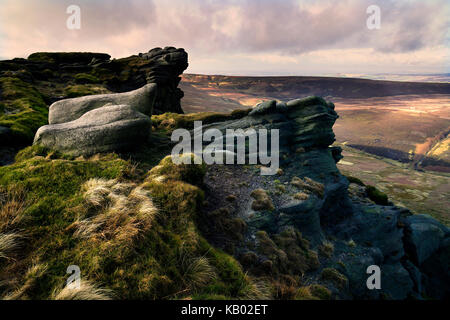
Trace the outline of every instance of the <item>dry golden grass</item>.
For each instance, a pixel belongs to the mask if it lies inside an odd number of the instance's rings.
[[[0,262],[2,259],[9,260],[13,260],[12,256],[11,255],[19,248],[20,244],[20,240],[23,236],[18,233],[6,233],[4,234],[0,234]]]
[[[322,198],[324,194],[324,185],[311,179],[308,176],[303,179],[297,177],[293,177],[291,181],[291,184],[297,187],[308,191],[317,194],[318,196]]]
[[[86,202],[91,205],[95,207],[101,207],[105,205],[107,200],[107,195],[111,192],[110,187],[115,184],[115,180],[111,180],[99,179],[95,178],[88,180],[83,186],[84,191],[85,189],[85,194],[84,194]]]
[[[103,242],[105,246],[114,245],[121,245],[125,246],[129,244],[140,234],[150,228],[158,212],[149,192],[141,187],[131,183],[118,183],[114,180],[92,179],[83,184],[84,195],[86,203],[94,208],[94,214],[87,218],[81,217],[75,223],[76,230],[74,236],[80,238]]]
[[[309,196],[307,196],[309,195],[303,192],[299,192],[293,195],[294,199],[301,200],[307,200]]]
[[[57,300],[109,300],[113,299],[113,294],[112,290],[102,288],[95,284],[87,280],[81,280],[80,287],[78,288],[71,288],[67,286],[58,292],[55,290],[52,296],[52,299]]]
[[[14,187],[7,190],[0,188],[0,233],[3,233],[14,228],[22,222],[24,218],[23,213],[27,205],[26,196],[25,192],[22,188],[18,187]]]
[[[15,288],[0,299],[5,300],[12,300],[27,299],[26,295],[29,290],[33,288],[35,284],[37,279],[38,279],[44,275],[48,268],[47,264],[43,264],[35,262],[27,271],[24,277],[24,283],[19,287]],[[15,284],[13,280],[10,284]]]

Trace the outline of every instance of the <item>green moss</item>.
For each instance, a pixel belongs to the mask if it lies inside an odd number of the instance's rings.
[[[185,114],[170,113],[170,112],[159,115],[152,115],[152,123],[156,130],[165,132],[170,134],[174,129],[180,128],[193,129],[194,125],[194,121],[202,121],[203,124],[207,124],[229,120],[242,118],[248,114],[249,110],[235,110],[229,114],[224,113],[210,112],[204,112]]]
[[[99,83],[100,81],[98,78],[90,74],[84,73],[80,73],[75,75],[75,82],[79,84],[92,84]]]
[[[49,78],[53,78],[55,75],[51,69],[46,69],[42,71],[41,74],[44,78],[49,79]]]
[[[110,93],[108,90],[101,86],[90,84],[80,84],[76,85],[71,85],[67,86],[64,90],[65,94],[68,98],[72,98],[90,95]]]
[[[8,114],[4,114],[0,115],[0,126],[4,126],[11,129],[11,139],[10,143],[15,144],[22,144],[31,142],[37,129],[41,126],[47,123],[48,111],[47,106],[44,101],[42,95],[31,85],[17,78],[4,77],[0,78],[1,96],[4,106],[4,111],[8,111]]]
[[[231,114],[232,118],[235,119],[239,119],[243,117],[248,115],[248,113],[253,109],[251,108],[247,109],[237,109],[232,111]]]
[[[81,185],[90,178],[119,179],[125,177],[131,168],[129,162],[119,159],[92,161],[71,161],[59,159],[54,160],[46,159],[40,156],[26,159],[25,152],[21,155],[25,159],[6,167],[0,167],[0,187],[9,190],[16,188],[24,189],[26,207],[23,212],[23,221],[17,227],[25,233],[26,237],[22,246],[21,260],[5,269],[0,267],[0,279],[15,278],[20,283],[21,268],[32,265],[37,259],[49,266],[44,276],[36,280],[35,286],[28,289],[27,295],[36,299],[48,298],[53,289],[64,284],[65,270],[70,264],[79,264],[87,277],[96,260],[95,256],[100,250],[74,238],[73,233],[67,231],[77,218],[78,214],[83,211],[81,192]],[[79,256],[90,256],[93,260],[83,260]]]
[[[39,156],[21,161],[6,167],[0,167],[0,185],[6,186],[12,184],[23,186],[29,193],[29,197],[35,200],[46,202],[48,197],[52,196],[59,197],[56,203],[64,203],[64,200],[73,196],[78,192],[82,183],[91,178],[98,177],[109,179],[119,178],[125,173],[125,169],[130,165],[125,161],[120,159],[92,161],[72,161],[60,159],[51,160]],[[22,153],[20,157],[26,158],[25,153]]]
[[[366,185],[366,191],[369,198],[377,204],[380,205],[388,205],[389,203],[388,196],[384,193],[377,189],[376,187],[368,185],[367,187]]]
[[[361,186],[365,186],[365,184],[358,178],[351,176],[347,175],[346,177],[350,183],[353,183]]]
[[[173,163],[171,156],[167,156],[160,161],[159,165],[154,167],[149,173],[149,177],[152,178],[162,176],[166,179],[171,180],[175,180],[184,181],[197,186],[202,184],[204,176],[206,172],[206,166],[203,162],[200,164],[194,164],[194,154],[182,154],[180,162],[184,158],[190,158],[191,164],[186,164],[182,163],[178,164]]]
[[[207,241],[201,238],[199,242],[202,251],[204,251],[210,260],[212,265],[216,270],[218,277],[213,283],[204,289],[204,291],[210,294],[218,294],[230,297],[236,297],[240,295],[242,289],[247,285],[244,273],[239,263],[231,256],[218,249],[216,249],[210,246]]]
[[[111,57],[107,54],[101,53],[79,52],[38,52],[31,54],[28,58],[28,60],[35,61],[44,61],[50,63],[81,63],[86,64],[90,63],[93,58],[101,59],[102,60],[106,60]]]
[[[30,159],[37,156],[43,157],[47,157],[54,159],[58,159],[56,158],[62,159],[71,160],[74,158],[71,156],[66,155],[59,153],[61,152],[53,151],[48,148],[41,145],[32,145],[34,146],[27,147],[21,150],[16,154],[15,159],[16,162],[24,161],[25,160]]]

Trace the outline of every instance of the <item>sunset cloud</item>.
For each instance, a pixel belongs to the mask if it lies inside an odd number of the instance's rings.
[[[424,1],[399,0],[326,0],[320,1],[302,0],[209,0],[170,1],[162,0],[69,0],[43,0],[37,1],[3,0],[0,9],[0,58],[25,57],[35,51],[88,51],[107,52],[116,58],[147,51],[153,47],[170,45],[184,48],[190,53],[190,72],[249,74],[304,74],[342,72],[450,72],[449,26],[450,5],[447,0]],[[66,28],[67,13],[66,9],[71,3],[81,7],[81,30],[70,30]],[[381,29],[369,30],[366,26],[367,15],[366,10],[371,3],[381,7]]]

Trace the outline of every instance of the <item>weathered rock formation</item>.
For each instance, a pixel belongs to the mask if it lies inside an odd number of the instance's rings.
[[[188,55],[183,48],[177,49],[173,47],[165,47],[164,49],[160,48],[155,48],[146,53],[138,55],[147,62],[148,73],[146,78],[148,82],[154,82],[159,84],[158,93],[158,97],[154,107],[155,111],[154,114],[158,114],[168,112],[183,113],[180,103],[181,98],[183,98],[184,94],[182,90],[177,87],[182,78],[179,77],[188,66]]]
[[[260,176],[259,170],[253,170],[239,166],[213,166],[208,169],[205,181],[207,206],[203,209],[204,221],[203,229],[209,240],[236,256],[250,273],[259,276],[292,278],[301,273],[304,282],[323,284],[340,298],[378,299],[382,298],[399,299],[428,297],[443,298],[450,296],[450,229],[430,217],[422,215],[413,215],[407,209],[394,206],[390,203],[379,205],[368,199],[365,193],[360,196],[348,195],[349,181],[337,170],[336,163],[342,158],[340,148],[328,146],[334,142],[333,125],[337,117],[333,104],[316,96],[287,102],[268,101],[258,105],[246,116],[240,119],[206,125],[202,129],[215,128],[225,133],[226,129],[280,129],[280,157],[281,169],[279,175],[268,177]],[[252,192],[263,189],[268,193],[274,209],[254,210]],[[366,268],[375,264],[381,268],[381,290],[369,290],[366,283],[369,276]],[[317,257],[317,251],[327,253]],[[227,182],[217,183],[225,178]],[[305,239],[298,235],[298,230]]]
[[[118,59],[111,59],[110,55],[102,53],[78,52],[40,52],[31,54],[27,59],[18,58],[11,60],[0,61],[0,77],[7,77],[11,76],[19,78],[24,81],[39,86],[40,81],[49,81],[65,85],[70,85],[74,83],[84,84],[82,79],[77,79],[76,75],[85,74],[94,76],[88,83],[94,83],[115,92],[128,92],[139,88],[148,83],[158,83],[158,96],[155,106],[155,113],[172,112],[183,113],[180,103],[183,93],[177,86],[181,80],[180,76],[188,66],[188,55],[184,49],[171,47],[164,48],[155,48],[146,53]],[[53,92],[47,88],[46,93],[47,102],[51,103],[65,97],[59,92]]]
[[[27,59],[19,58],[0,61],[0,145],[1,151],[11,153],[6,157],[0,157],[0,165],[8,163],[1,159],[14,159],[14,153],[21,148],[30,144],[38,128],[48,123],[48,107],[54,103],[65,99],[105,93],[121,93],[136,90],[143,87],[149,83],[157,83],[155,103],[154,101],[152,113],[157,114],[166,112],[183,113],[181,108],[180,101],[184,94],[178,87],[180,76],[188,66],[188,55],[184,50],[171,47],[156,48],[147,53],[118,59],[111,59],[110,55],[102,53],[78,52],[40,52],[32,54]],[[51,112],[50,123],[55,123],[54,118],[62,117],[64,121],[72,121],[83,113],[74,114],[71,119],[63,118],[71,113],[59,110]],[[55,110],[57,105],[66,106],[71,103],[66,101],[61,104],[55,104]],[[128,104],[120,101],[112,103],[119,104]],[[148,103],[143,103],[143,108],[148,107]],[[90,99],[84,98],[86,102]]]
[[[69,99],[60,100],[52,104],[49,109],[49,124],[57,124],[71,121],[77,119],[87,112],[104,106],[108,104],[119,105],[128,105],[133,109],[142,113],[148,116],[151,116],[153,107],[157,93],[157,85],[154,83],[149,83],[141,88],[128,92],[123,93],[111,94],[93,95]]]
[[[42,127],[37,131],[33,143],[41,145],[71,155],[90,155],[103,152],[117,152],[130,149],[148,140],[151,130],[151,115],[157,92],[157,84],[151,83],[139,89],[130,92],[114,94],[95,95],[63,100],[56,102],[50,107],[49,118],[49,124]]]
[[[147,141],[151,128],[151,121],[149,117],[132,108],[128,105],[107,105],[102,107],[89,111],[77,119],[69,122],[47,125],[40,128],[37,132],[34,140],[34,144],[38,144],[71,155],[91,155],[97,153],[121,151],[127,150]]]

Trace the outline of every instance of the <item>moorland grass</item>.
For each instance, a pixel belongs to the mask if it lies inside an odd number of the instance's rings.
[[[23,218],[13,225],[1,222],[5,227],[1,232],[6,235],[21,229],[25,236],[20,239],[21,251],[10,250],[11,255],[0,261],[0,281],[4,284],[0,288],[0,297],[7,299],[73,299],[82,298],[101,299],[110,297],[124,299],[173,299],[191,297],[206,299],[218,297],[228,298],[251,297],[263,295],[260,285],[245,275],[239,263],[231,256],[211,246],[199,233],[195,224],[195,217],[203,200],[203,191],[199,188],[205,171],[204,166],[176,166],[168,156],[144,176],[135,172],[132,163],[112,154],[94,157],[90,159],[75,159],[35,146],[26,149],[19,153],[14,164],[0,168],[0,185],[5,204],[11,208],[19,199],[25,203],[22,207],[15,205]],[[69,265],[79,265],[84,288],[78,293],[67,294],[64,288],[67,277],[66,270]],[[13,198],[14,190],[21,190],[21,198]],[[9,213],[2,220],[8,219]]]

